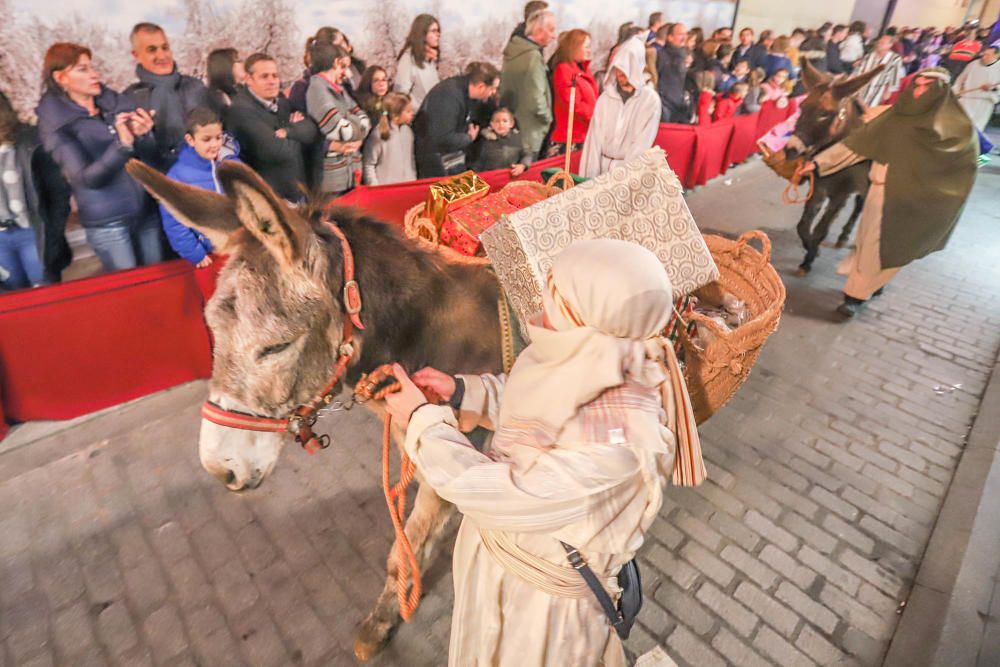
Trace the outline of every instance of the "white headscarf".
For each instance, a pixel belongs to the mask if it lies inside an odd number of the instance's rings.
[[[582,406],[594,400],[609,388],[621,385],[629,378],[647,387],[656,387],[664,381],[665,374],[652,351],[658,343],[657,337],[667,324],[672,308],[672,287],[663,265],[653,253],[638,245],[621,240],[600,239],[575,242],[554,258],[548,288],[543,295],[545,311],[554,330],[529,325],[532,344],[520,355],[507,381],[499,419],[501,428],[513,421],[534,424],[553,438]]]

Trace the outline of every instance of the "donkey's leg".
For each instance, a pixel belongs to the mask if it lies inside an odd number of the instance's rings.
[[[849,241],[853,230],[860,216],[864,206],[865,196],[861,194],[855,194],[854,207],[836,242],[836,247],[841,248],[845,247]]]
[[[806,257],[803,264],[807,271],[811,268],[812,263],[819,254],[819,250],[821,245],[827,236],[832,223],[842,210],[846,202],[846,195],[838,195],[833,196],[829,201],[825,211],[815,226],[809,244]]]
[[[812,230],[814,219],[822,208],[826,198],[825,194],[818,191],[805,204],[802,216],[797,226],[797,232],[807,253],[795,274],[799,276],[805,276],[811,268],[812,263],[819,250],[812,247],[812,241],[814,234]]]
[[[354,645],[354,651],[357,658],[366,662],[384,648],[394,630],[401,620],[396,587],[397,561],[397,544],[394,542],[387,561],[387,577],[384,588],[373,609],[360,627]],[[406,521],[404,529],[421,569],[427,563],[435,545],[448,521],[454,512],[454,506],[440,498],[428,484],[421,484],[417,492],[413,509]]]

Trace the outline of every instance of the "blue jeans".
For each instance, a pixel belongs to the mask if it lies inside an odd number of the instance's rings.
[[[86,239],[97,255],[106,271],[117,271],[162,261],[165,256],[162,227],[158,215],[152,215],[141,218],[130,218],[113,221],[97,227],[85,227]]]
[[[40,259],[34,229],[17,227],[0,231],[0,287],[6,290],[12,290],[45,284],[44,270]]]

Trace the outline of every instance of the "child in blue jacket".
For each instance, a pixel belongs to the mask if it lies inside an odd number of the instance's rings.
[[[222,190],[216,177],[216,167],[222,160],[237,159],[238,148],[233,141],[224,135],[221,121],[216,113],[204,107],[199,107],[191,111],[187,118],[186,145],[182,149],[176,162],[168,172],[167,176],[180,182],[220,193]],[[162,221],[165,233],[171,246],[179,255],[199,268],[204,268],[212,264],[213,247],[209,239],[197,231],[182,224],[164,206],[160,205]]]

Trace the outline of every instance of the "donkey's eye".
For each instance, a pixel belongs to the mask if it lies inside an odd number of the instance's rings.
[[[287,349],[292,343],[292,341],[285,342],[268,346],[260,350],[257,356],[260,359],[279,353]]]

